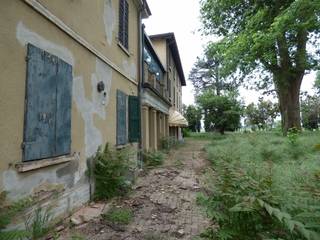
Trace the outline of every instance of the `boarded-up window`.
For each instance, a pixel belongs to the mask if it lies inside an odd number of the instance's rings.
[[[24,134],[23,151],[23,160],[27,161],[54,157],[62,155],[69,154],[71,150],[71,113],[72,91],[72,66],[66,63],[57,57],[30,44],[28,45],[27,68],[26,97]]]
[[[117,145],[123,145],[127,143],[127,95],[121,91],[119,90],[117,90]]]
[[[118,35],[119,41],[127,50],[129,47],[128,39],[129,37],[129,6],[127,0],[120,0],[119,11],[119,31]]]
[[[140,138],[140,109],[139,98],[136,96],[129,96],[129,139],[130,142],[137,142]]]

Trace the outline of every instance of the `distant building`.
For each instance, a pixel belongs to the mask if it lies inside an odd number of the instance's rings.
[[[142,88],[141,100],[142,104],[142,146],[145,151],[161,149],[161,141],[169,136],[169,112],[171,105],[169,97],[169,92],[166,86],[166,71],[149,38],[145,33],[144,36],[144,62]]]
[[[186,82],[182,66],[179,52],[177,43],[175,37],[174,33],[165,33],[163,34],[149,36],[156,52],[159,56],[160,60],[165,67],[166,73],[164,79],[163,87],[167,93],[168,98],[171,105],[169,112],[169,117],[168,121],[169,129],[169,135],[177,139],[182,140],[182,133],[181,128],[189,126],[186,120],[182,115],[182,86],[186,86]]]

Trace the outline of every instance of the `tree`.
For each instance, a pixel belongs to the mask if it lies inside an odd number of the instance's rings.
[[[185,116],[189,124],[188,128],[193,132],[200,132],[201,128],[201,120],[202,118],[201,109],[200,109],[193,105],[189,105],[188,107],[187,105],[185,112],[184,116]]]
[[[272,128],[274,124],[274,121],[278,115],[279,111],[278,105],[269,101],[267,101],[262,98],[260,98],[258,103],[256,104],[252,103],[247,106],[244,112],[246,117],[245,121],[247,125],[251,126],[253,130],[257,128],[260,129],[265,129],[269,127]]]
[[[240,127],[241,111],[242,108],[240,102],[237,101],[236,97],[231,94],[227,95],[221,95],[219,96],[214,94],[212,90],[208,90],[202,94],[197,98],[197,102],[206,113],[204,121],[205,121],[205,127],[206,131],[211,131],[215,130],[223,134],[227,131],[234,131]]]
[[[304,75],[307,70],[316,69],[319,65],[319,45],[318,45],[320,33],[320,0],[234,0],[230,1],[222,0],[201,0],[201,13],[205,34],[215,34],[223,38],[221,41],[210,45],[214,50],[218,49],[223,55],[222,64],[224,69],[222,73],[226,75],[234,73],[244,75],[250,75],[258,72],[272,75],[273,82],[278,98],[282,121],[283,132],[286,134],[288,129],[294,127],[301,129],[301,124],[299,98],[300,88]],[[314,46],[307,49],[308,45]]]
[[[220,73],[221,69],[221,56],[217,50],[214,55],[211,48],[210,58],[207,51],[202,58],[198,57],[189,75],[189,80],[192,82],[197,96],[204,92],[208,90],[214,90],[216,95],[221,95],[225,91],[231,91],[235,90],[238,86],[234,79],[229,78],[229,79],[222,77]]]
[[[313,96],[307,95],[301,102],[302,121],[303,127],[304,127],[311,130],[314,129],[319,129],[318,125],[320,122],[320,101],[319,96],[315,95]]]
[[[320,96],[320,71],[318,71],[316,77],[315,82],[313,87],[316,91],[319,96]]]

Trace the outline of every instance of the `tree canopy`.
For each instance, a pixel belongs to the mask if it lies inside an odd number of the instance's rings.
[[[316,0],[201,0],[201,14],[205,33],[219,35],[222,40],[210,44],[209,48],[215,53],[219,51],[222,57],[221,62],[223,67],[221,75],[230,75],[247,76],[251,74],[264,73],[272,78],[279,101],[284,133],[291,127],[300,128],[300,119],[299,96],[302,80],[306,71],[319,68],[319,53],[320,19],[320,1]],[[271,78],[259,78],[258,82],[263,86]]]
[[[203,110],[204,114],[204,122],[206,131],[219,131],[222,135],[226,131],[234,131],[241,127],[241,122],[240,124],[241,117],[242,105],[236,98],[233,94],[220,95],[215,95],[212,91],[208,90],[201,95],[197,98],[197,102]]]

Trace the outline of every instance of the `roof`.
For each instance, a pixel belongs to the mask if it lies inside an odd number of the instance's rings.
[[[179,76],[181,83],[182,86],[186,86],[186,82],[180,56],[178,47],[177,42],[175,36],[173,32],[169,32],[171,33],[166,33],[154,35],[149,36],[150,39],[153,40],[157,40],[162,39],[166,40],[172,52],[173,58],[175,62]]]
[[[148,45],[148,48],[153,56],[154,56],[155,59],[159,65],[161,69],[164,73],[166,72],[165,68],[162,63],[158,55],[154,49],[154,47],[150,39],[146,33],[144,31],[144,42],[147,47]]]
[[[142,0],[143,8],[144,12],[143,10],[144,15],[143,13],[143,18],[147,18],[152,15],[150,8],[147,2],[147,0]]]

